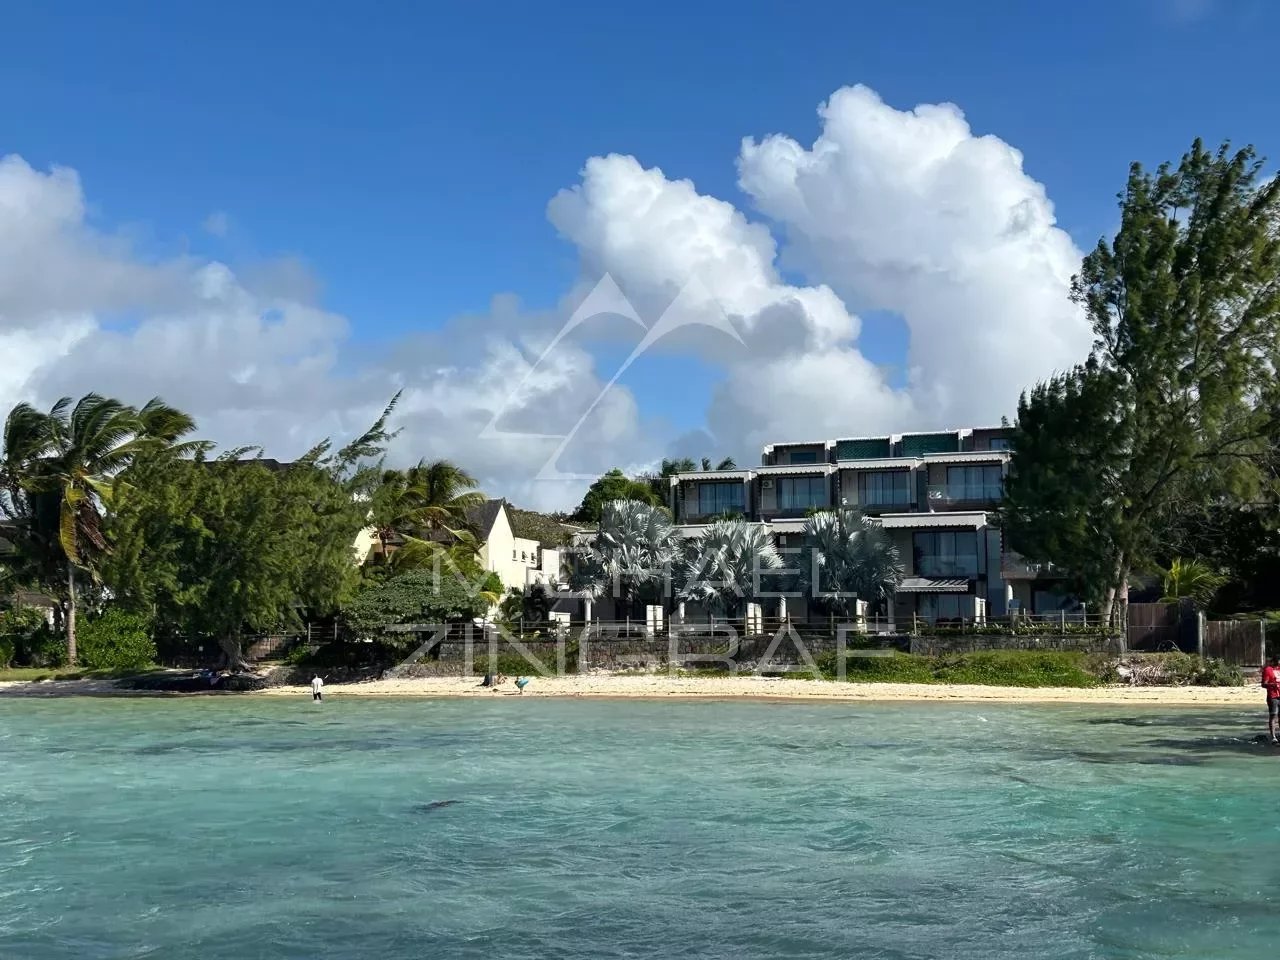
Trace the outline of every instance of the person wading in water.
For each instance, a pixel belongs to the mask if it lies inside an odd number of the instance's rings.
[[[1280,742],[1277,738],[1277,722],[1280,717],[1280,671],[1276,670],[1280,663],[1280,659],[1273,655],[1261,671],[1261,684],[1266,690],[1268,713],[1268,729],[1271,743],[1275,744]]]

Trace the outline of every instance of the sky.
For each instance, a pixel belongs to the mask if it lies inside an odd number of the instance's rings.
[[[1092,336],[1066,292],[1081,255],[1117,225],[1116,197],[1130,163],[1176,160],[1196,136],[1280,153],[1273,47],[1280,7],[1265,0],[1086,0],[1072,5],[887,3],[584,4],[145,4],[7,3],[0,62],[0,409],[95,391],[140,404],[156,393],[196,415],[202,435],[224,445],[260,444],[278,459],[360,431],[401,390],[391,462],[447,457],[472,470],[487,492],[545,510],[573,506],[590,477],[614,466],[639,471],[672,454],[757,461],[764,443],[975,425],[1014,415],[1020,390],[1085,358]]]

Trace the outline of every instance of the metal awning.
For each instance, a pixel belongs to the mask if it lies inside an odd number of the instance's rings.
[[[989,463],[1004,463],[1010,459],[1010,451],[968,451],[960,452],[923,455],[923,462],[927,464],[933,463],[944,464]]]
[[[804,532],[806,526],[807,520],[803,518],[795,518],[791,519],[773,519],[768,522],[768,526],[776,533],[797,533]]]
[[[755,472],[758,476],[787,475],[801,475],[810,474],[829,475],[835,471],[835,466],[825,461],[811,464],[796,464],[761,466],[755,468]]]
[[[923,460],[913,457],[888,458],[847,460],[837,460],[837,467],[842,470],[894,470],[913,469],[922,465]]]
[[[902,593],[969,593],[970,581],[966,579],[954,578],[938,579],[918,577],[909,577],[903,579],[897,588],[897,592]]]
[[[879,523],[884,529],[919,529],[930,528],[979,529],[987,527],[987,512],[968,512],[957,511],[953,512],[887,514],[870,518],[871,522]]]
[[[733,470],[721,470],[686,472],[672,475],[670,481],[672,485],[680,482],[714,480],[726,481],[731,480],[745,481],[751,478],[753,471],[749,469],[737,469]]]

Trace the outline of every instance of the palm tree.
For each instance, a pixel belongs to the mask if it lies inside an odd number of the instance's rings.
[[[1213,600],[1219,590],[1228,582],[1229,578],[1221,574],[1204,562],[1196,559],[1175,558],[1167,571],[1163,571],[1163,586],[1164,596],[1161,602],[1176,602],[1182,598],[1189,598],[1202,608],[1207,607]]]
[[[890,601],[904,574],[904,568],[898,550],[888,533],[853,509],[841,508],[836,510],[818,511],[808,517],[805,526],[805,548],[800,565],[800,579],[807,596],[821,601],[847,616],[852,612],[852,600],[862,600],[872,603]]]
[[[599,528],[587,545],[575,555],[571,568],[570,585],[594,599],[602,598],[611,590],[623,608],[630,611],[641,591],[666,581],[680,555],[678,534],[664,511],[649,504],[631,500],[615,500],[604,503]]]
[[[199,442],[181,440],[195,428],[191,417],[155,398],[139,410],[91,392],[72,406],[72,398],[61,398],[46,415],[23,402],[14,407],[6,420],[0,482],[5,492],[0,506],[20,530],[24,549],[37,555],[41,579],[64,598],[68,664],[77,662],[76,625],[79,580],[83,574],[96,575],[96,562],[108,548],[103,533],[103,510],[109,507],[121,474],[145,451],[169,451],[176,455],[202,448]]]
[[[474,553],[475,532],[468,528],[467,513],[486,501],[485,495],[475,489],[477,481],[463,469],[447,460],[423,461],[407,469],[386,471],[372,497],[371,508],[384,559],[387,557],[390,537],[398,532],[406,536],[405,557],[399,559],[400,564],[410,563],[415,556],[419,561],[430,558],[439,547],[432,537],[440,535],[459,544],[467,544]]]
[[[742,604],[756,597],[762,572],[780,569],[782,562],[769,534],[763,525],[737,519],[720,519],[711,524],[703,535],[688,545],[679,567],[680,599],[701,603],[729,617],[738,616]]]

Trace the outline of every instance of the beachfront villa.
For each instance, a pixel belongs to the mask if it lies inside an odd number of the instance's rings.
[[[1053,571],[1026,562],[1006,548],[996,514],[1009,461],[1010,427],[987,427],[765,445],[759,466],[744,469],[680,473],[670,479],[669,507],[683,537],[700,537],[709,523],[722,516],[737,516],[765,525],[780,548],[801,546],[806,516],[814,510],[855,507],[891,532],[906,569],[891,611],[882,613],[897,622],[1005,616],[1014,609],[1032,613],[1057,612],[1064,604]],[[804,598],[790,598],[784,612],[797,619],[808,613]]]

